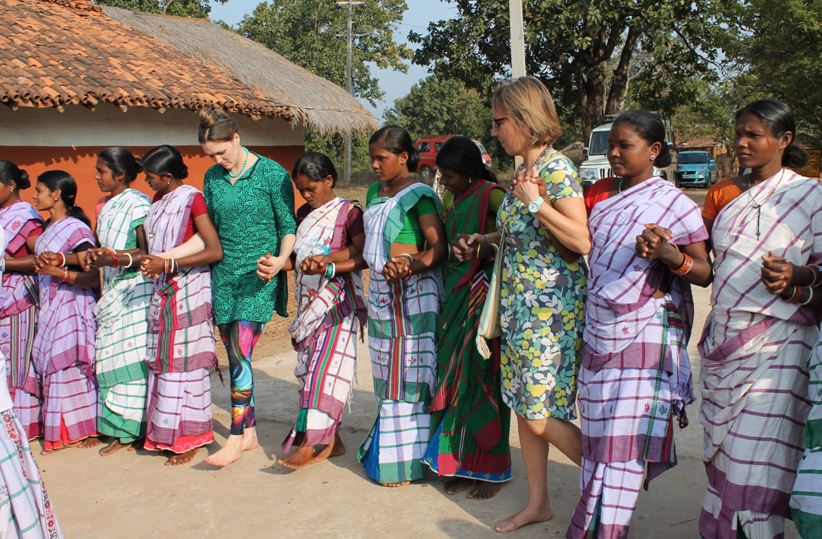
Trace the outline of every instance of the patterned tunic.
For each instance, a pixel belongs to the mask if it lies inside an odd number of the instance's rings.
[[[508,191],[497,216],[497,228],[505,230],[506,239],[502,254],[501,324],[503,332],[501,363],[502,392],[505,403],[516,413],[530,419],[554,418],[568,420],[575,418],[576,372],[582,334],[587,267],[581,258],[573,262],[564,261],[548,231],[529,212],[527,206]],[[582,198],[582,191],[577,172],[571,161],[550,146],[540,156],[534,165],[542,179],[546,181],[548,193],[546,202],[551,203],[562,198]]]
[[[264,323],[269,321],[274,310],[286,317],[287,290],[284,272],[267,283],[255,275],[257,259],[267,253],[278,255],[282,238],[296,232],[293,189],[287,172],[276,162],[258,155],[258,160],[248,172],[231,184],[227,170],[216,164],[207,171],[204,182],[204,193],[210,216],[217,230],[224,252],[224,259],[212,266],[213,306],[217,325],[239,320],[245,320]]]

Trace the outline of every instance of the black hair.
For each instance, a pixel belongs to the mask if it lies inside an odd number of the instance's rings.
[[[26,189],[31,186],[28,173],[24,170],[20,169],[15,163],[5,160],[0,160],[0,182],[7,185],[14,185],[18,191],[21,190]]]
[[[453,171],[468,178],[482,179],[497,183],[496,175],[483,163],[481,152],[475,142],[469,138],[461,136],[456,136],[448,139],[440,148],[437,153],[436,164],[438,168]]]
[[[619,115],[614,121],[612,125],[612,129],[622,123],[630,123],[638,134],[650,145],[658,142],[661,146],[660,152],[656,157],[652,164],[658,168],[663,168],[669,165],[672,160],[668,143],[666,140],[666,129],[659,115],[639,110],[629,110]]]
[[[123,175],[123,180],[127,185],[133,182],[142,170],[142,166],[132,153],[131,151],[123,147],[111,147],[105,149],[98,153],[98,159],[102,160],[115,176],[119,175]]]
[[[801,168],[807,163],[807,153],[796,144],[796,124],[794,114],[790,107],[780,102],[769,99],[761,99],[748,104],[737,112],[735,117],[737,121],[742,114],[749,113],[755,115],[772,135],[777,138],[783,137],[785,133],[789,132],[793,135],[791,143],[784,151],[782,158],[782,165],[791,168]]]
[[[381,128],[372,135],[369,140],[369,145],[376,144],[380,147],[393,153],[398,156],[405,151],[408,155],[408,160],[406,163],[409,172],[416,172],[419,159],[419,155],[408,132],[404,128],[392,125]]]
[[[320,181],[325,180],[328,176],[332,176],[332,187],[336,186],[338,175],[337,171],[329,157],[324,154],[313,151],[308,151],[297,160],[292,169],[291,176],[295,181],[298,175],[302,175],[313,181]]]
[[[170,174],[174,179],[183,180],[188,176],[188,170],[179,151],[175,148],[169,145],[160,145],[149,150],[142,156],[141,161],[142,166],[145,171],[160,176],[166,174]]]
[[[77,219],[89,226],[91,225],[90,221],[83,210],[75,204],[77,192],[77,184],[74,178],[67,172],[60,170],[51,170],[45,172],[38,176],[37,181],[46,186],[51,192],[59,188],[61,191],[61,198],[65,205],[69,216]]]

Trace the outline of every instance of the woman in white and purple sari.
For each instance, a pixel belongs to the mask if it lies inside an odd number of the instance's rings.
[[[189,173],[178,150],[167,144],[150,150],[141,158],[148,184],[156,193],[144,225],[147,236],[149,254],[139,257],[142,270],[147,277],[156,279],[148,311],[147,361],[149,370],[146,421],[145,450],[171,452],[166,465],[180,465],[190,462],[200,448],[213,442],[210,371],[217,363],[212,304],[210,264],[222,259],[223,251],[215,228],[208,214],[203,193],[183,182]],[[192,254],[177,254],[195,235],[199,235],[204,248]]]
[[[32,349],[36,326],[37,304],[37,288],[34,259],[35,242],[44,230],[42,218],[32,205],[20,199],[20,192],[31,186],[28,174],[9,161],[0,161],[0,223],[8,240],[4,255],[5,272],[0,293],[0,351],[6,358],[7,381],[14,408],[14,412],[24,427],[26,438],[30,440],[41,435],[41,390],[31,360]]]
[[[94,371],[95,363],[95,338],[96,326],[94,317],[95,295],[93,288],[99,287],[98,271],[84,272],[76,264],[76,253],[95,247],[95,240],[84,212],[75,203],[77,188],[75,180],[65,171],[46,171],[38,177],[34,195],[34,206],[41,211],[47,211],[50,215],[44,233],[35,241],[35,264],[38,275],[39,313],[32,355],[34,367],[42,383],[44,436],[44,453],[74,445],[89,447],[100,444],[96,437],[97,401]]]
[[[700,418],[705,429],[704,454],[708,483],[699,524],[700,534],[707,538],[768,538],[784,536],[784,517],[791,517],[789,502],[803,448],[803,429],[808,413],[808,362],[818,334],[816,314],[809,306],[812,295],[808,286],[790,286],[774,289],[775,295],[761,282],[763,261],[778,259],[797,266],[819,265],[822,258],[822,185],[789,169],[801,167],[807,158],[795,142],[795,116],[785,104],[770,100],[759,100],[737,112],[734,148],[740,166],[751,170],[748,182],[752,187],[730,202],[719,213],[713,225],[712,237],[716,255],[712,307],[699,348],[702,357],[701,386],[703,400]]]
[[[663,125],[656,115],[640,111],[629,111],[617,117],[610,131],[608,158],[616,178],[599,181],[586,195],[592,239],[582,360],[578,382],[578,403],[581,417],[583,458],[580,483],[581,495],[566,537],[627,537],[640,489],[651,479],[676,463],[673,439],[674,420],[683,428],[687,423],[684,407],[694,400],[690,365],[686,349],[691,327],[693,307],[689,284],[708,286],[712,273],[705,246],[707,235],[698,206],[671,183],[655,175],[653,169],[671,163]]]

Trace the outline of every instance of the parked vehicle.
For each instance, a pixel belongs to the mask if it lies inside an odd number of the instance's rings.
[[[600,179],[610,177],[612,173],[607,157],[609,138],[612,123],[616,116],[609,115],[605,118],[607,122],[596,127],[591,131],[588,145],[585,149],[586,157],[579,167],[580,175],[583,187],[587,187]],[[654,169],[655,174],[665,178],[673,177],[674,167],[677,159],[674,142],[674,135],[669,121],[663,119],[666,129],[666,139],[672,154],[672,164],[663,169]]]
[[[677,165],[674,178],[677,186],[686,187],[710,187],[717,179],[718,173],[715,161],[707,151],[683,151],[678,153]]]
[[[438,135],[436,136],[428,136],[418,139],[414,144],[419,154],[419,163],[417,169],[419,176],[427,183],[431,183],[437,170],[436,161],[437,153],[444,142],[456,135]],[[483,161],[486,165],[490,167],[492,162],[491,156],[479,141],[473,140],[481,152]]]

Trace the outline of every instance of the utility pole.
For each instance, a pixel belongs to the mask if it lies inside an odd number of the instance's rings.
[[[525,58],[524,29],[522,10],[522,0],[509,0],[510,36],[512,65],[512,78],[518,78],[526,75]]]
[[[346,89],[353,97],[352,78],[353,44],[352,22],[353,12],[353,8],[364,4],[364,1],[356,1],[346,0],[344,1],[336,1],[336,5],[342,7],[344,6],[348,8],[347,13],[347,52],[346,75]],[[347,131],[345,134],[345,141],[344,148],[345,158],[344,183],[351,184],[352,137],[351,132]]]
[[[522,10],[522,0],[509,0],[510,35],[511,57],[511,71],[512,79],[518,78],[526,75],[525,58],[524,28]],[[519,167],[523,159],[519,156],[515,156],[515,167]]]

